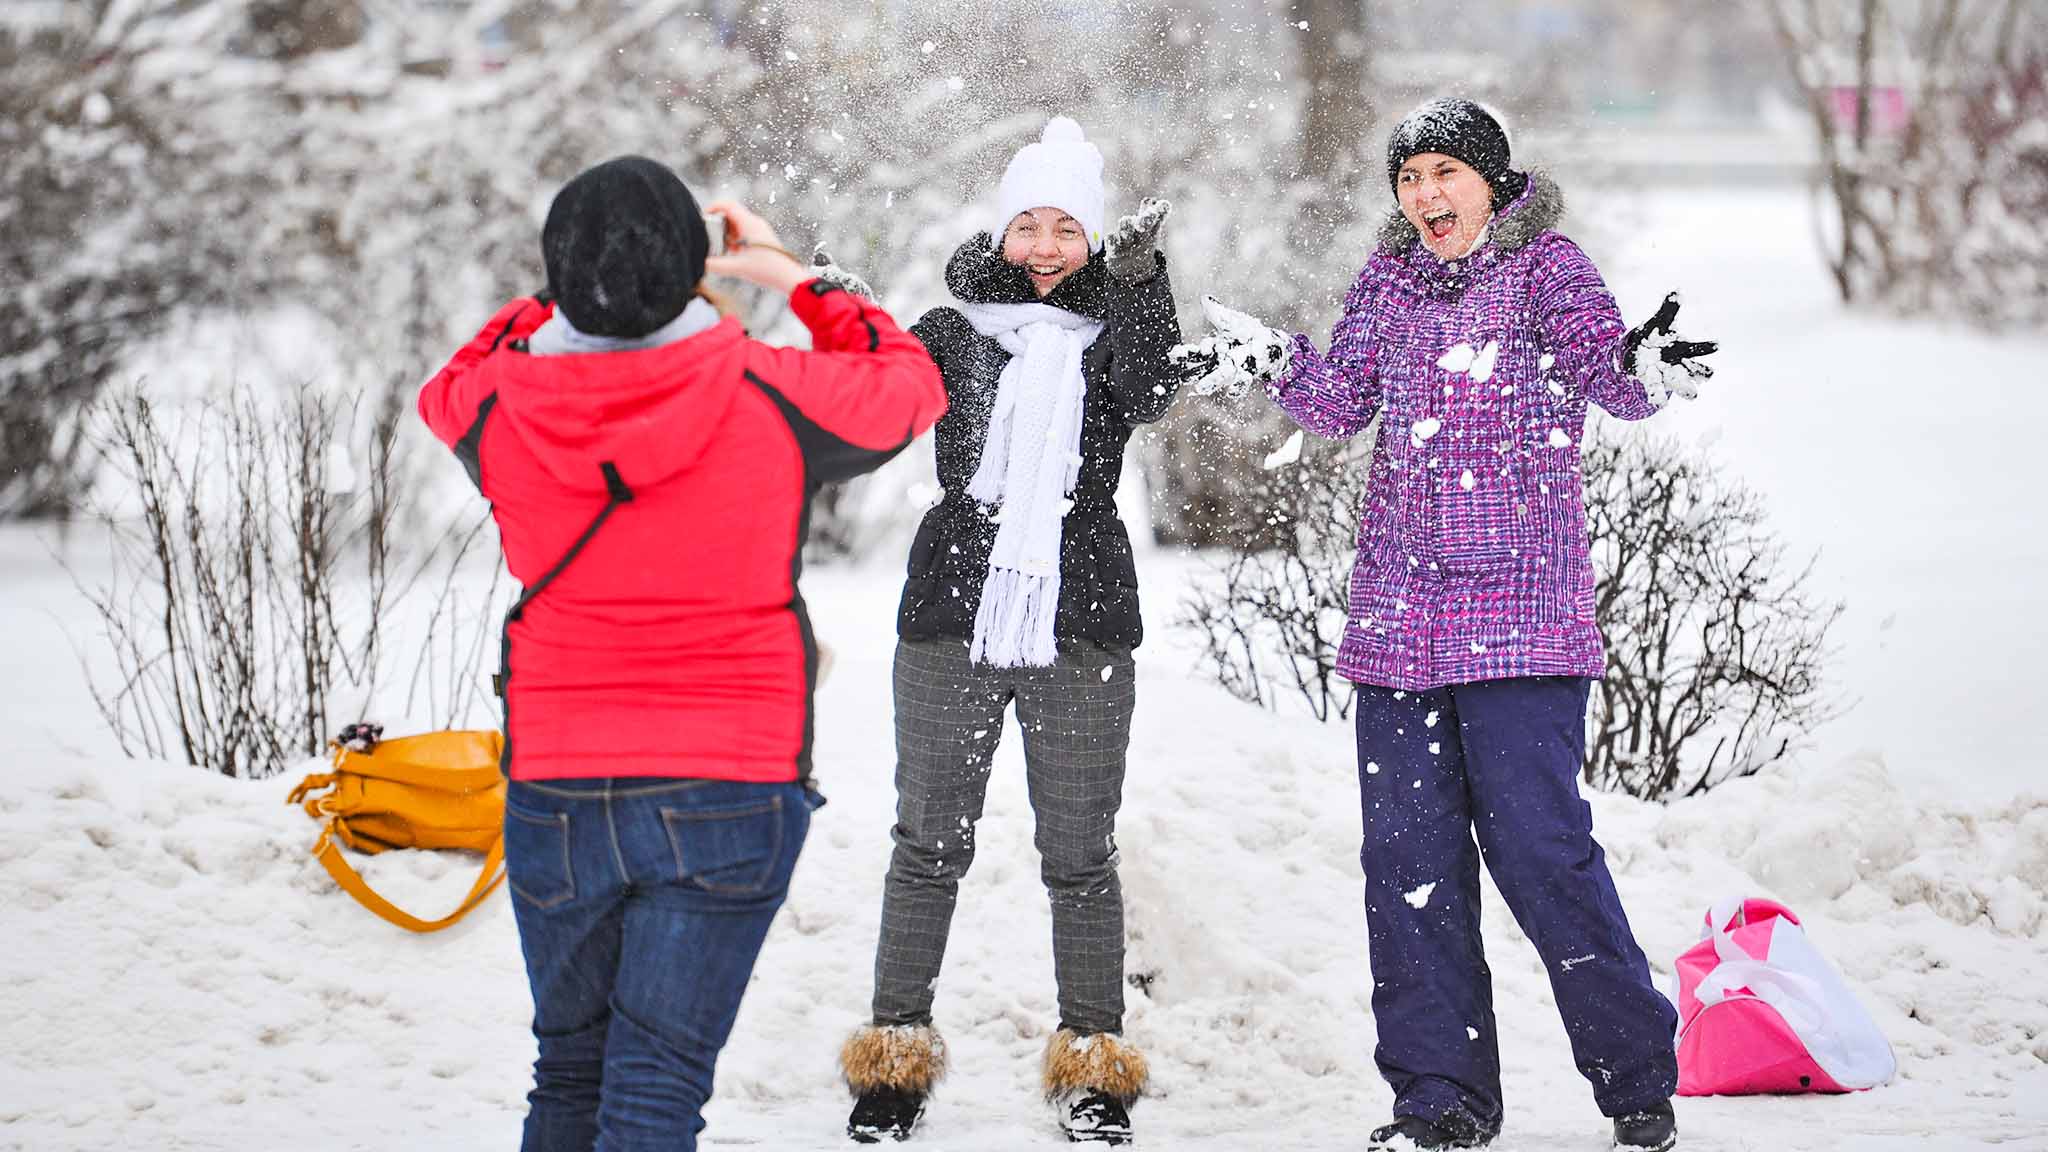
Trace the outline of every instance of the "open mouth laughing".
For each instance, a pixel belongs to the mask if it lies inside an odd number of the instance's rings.
[[[1456,213],[1449,209],[1441,209],[1423,214],[1424,225],[1432,239],[1442,239],[1448,236],[1455,230],[1457,223]]]

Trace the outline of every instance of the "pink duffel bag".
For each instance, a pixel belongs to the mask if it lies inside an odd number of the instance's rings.
[[[1724,900],[1708,911],[1700,942],[1678,957],[1675,973],[1680,1024],[1677,1042],[1680,1096],[1816,1092],[1836,1093],[1868,1089],[1888,1082],[1897,1069],[1893,1051],[1869,1014],[1808,939],[1797,917],[1781,904],[1766,899]]]

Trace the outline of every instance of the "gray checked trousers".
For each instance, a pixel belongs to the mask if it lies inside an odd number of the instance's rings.
[[[1136,693],[1132,657],[1085,643],[1060,642],[1057,664],[1043,668],[1001,669],[970,663],[966,641],[899,641],[894,669],[898,809],[877,954],[873,1014],[876,1025],[929,1024],[959,886],[972,861],[993,758],[1007,706],[1014,702],[1023,741],[1042,877],[1050,896],[1060,1025],[1082,1034],[1121,1032],[1124,1003],[1123,907],[1114,836]]]

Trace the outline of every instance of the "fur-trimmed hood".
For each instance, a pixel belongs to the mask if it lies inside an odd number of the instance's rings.
[[[1546,171],[1536,170],[1529,173],[1527,185],[1520,196],[1495,214],[1488,227],[1487,245],[1509,254],[1524,248],[1542,233],[1556,227],[1563,217],[1565,206],[1562,190]],[[1420,242],[1420,234],[1396,205],[1380,229],[1377,240],[1378,250],[1391,256],[1404,255]]]

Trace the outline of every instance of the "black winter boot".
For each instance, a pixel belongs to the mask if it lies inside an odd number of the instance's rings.
[[[1647,1109],[1613,1118],[1613,1148],[1618,1152],[1666,1152],[1676,1146],[1675,1112],[1670,1101],[1661,1101]]]
[[[1076,1090],[1056,1098],[1054,1104],[1061,1127],[1070,1142],[1124,1145],[1133,1142],[1133,1129],[1128,1109],[1122,1100],[1105,1092]]]
[[[857,1098],[847,1124],[848,1137],[855,1143],[868,1144],[878,1143],[885,1139],[903,1141],[909,1138],[925,1109],[925,1098],[922,1094],[888,1087],[875,1087],[861,1093]]]
[[[1121,1145],[1133,1142],[1130,1108],[1143,1093],[1148,1079],[1148,1063],[1141,1050],[1118,1035],[1109,1033],[1079,1034],[1062,1026],[1049,1038],[1044,1056],[1043,1080],[1046,1099],[1052,1104],[1060,1126],[1070,1141]]]
[[[1432,1121],[1416,1116],[1403,1116],[1371,1133],[1366,1152],[1435,1152],[1452,1149],[1478,1149],[1486,1147],[1499,1130],[1483,1124],[1463,1110],[1454,1110]]]
[[[928,1025],[864,1026],[849,1037],[841,1051],[840,1062],[856,1100],[847,1124],[848,1137],[855,1143],[872,1144],[887,1139],[899,1141],[907,1139],[924,1113],[926,1100],[945,1071],[946,1051],[942,1038]]]

